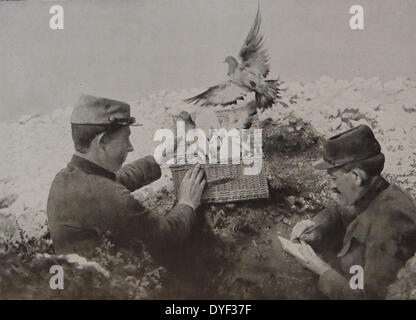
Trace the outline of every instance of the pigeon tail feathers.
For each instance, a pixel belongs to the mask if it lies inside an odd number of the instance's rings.
[[[266,80],[266,90],[264,90],[263,94],[260,94],[256,92],[255,96],[258,107],[259,108],[264,110],[272,106],[276,101],[277,100],[281,98],[280,94],[279,79],[275,80]]]

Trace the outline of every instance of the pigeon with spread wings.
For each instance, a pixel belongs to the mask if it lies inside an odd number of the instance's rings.
[[[280,97],[280,88],[281,82],[278,80],[265,80],[270,70],[269,59],[267,52],[263,47],[263,36],[259,34],[261,21],[260,10],[258,6],[257,14],[254,23],[249,32],[239,53],[241,63],[235,58],[231,56],[226,57],[225,61],[228,65],[228,80],[218,85],[212,87],[198,95],[184,100],[190,103],[198,103],[203,106],[215,106],[219,105],[226,106],[232,104],[236,104],[239,100],[243,100],[248,93],[255,92],[255,108],[265,109],[273,105]]]

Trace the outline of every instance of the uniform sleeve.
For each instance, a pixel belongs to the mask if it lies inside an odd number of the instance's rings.
[[[138,239],[149,245],[164,246],[170,244],[177,244],[186,239],[190,232],[191,226],[195,218],[195,211],[190,207],[183,204],[179,204],[168,213],[163,216],[148,209],[141,205],[130,193],[130,191],[119,184],[115,184],[109,190],[102,192],[102,198],[100,203],[102,203],[101,214],[98,218],[99,221],[90,221],[94,225],[99,225],[100,231],[103,232],[109,231],[114,239],[124,242],[128,242],[134,239]]]
[[[147,156],[143,158],[135,161],[124,166],[118,171],[116,173],[116,177],[117,181],[127,188],[127,190],[134,191],[140,188],[153,182],[161,177],[161,171],[160,167],[156,162],[153,156]]]
[[[328,271],[321,276],[319,282],[319,287],[321,291],[331,299],[384,299],[387,293],[388,287],[396,278],[398,271],[413,254],[415,249],[415,244],[416,226],[412,220],[402,213],[393,210],[379,218],[379,223],[373,224],[371,234],[376,235],[378,237],[368,239],[365,252],[364,281],[364,290],[350,288],[349,281],[340,274],[333,270]]]
[[[323,234],[327,232],[337,226],[341,223],[339,208],[339,207],[335,205],[325,209],[316,215],[312,220],[318,225],[319,225],[319,231],[323,233]]]
[[[317,238],[316,243],[311,243],[315,250],[324,247],[324,244],[330,242],[329,239],[337,239],[337,241],[343,230],[343,226],[340,214],[340,210],[338,206],[334,205],[325,209],[316,215],[312,220],[316,223],[317,227],[313,232],[319,233]]]
[[[350,287],[349,280],[332,268],[324,273],[320,276],[318,286],[321,292],[325,295],[332,300],[357,300],[372,299],[373,297],[368,293],[364,290],[358,288],[357,289],[353,289]],[[365,280],[365,271],[364,273],[364,282]],[[364,283],[364,288],[365,290],[365,281]],[[350,275],[353,276],[353,274]]]

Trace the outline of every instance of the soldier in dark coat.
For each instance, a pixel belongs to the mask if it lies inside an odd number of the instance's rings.
[[[81,97],[71,116],[72,135],[76,151],[68,165],[57,174],[52,184],[48,198],[47,211],[50,232],[54,247],[57,254],[77,253],[87,257],[92,257],[96,247],[101,245],[105,236],[110,236],[117,246],[128,247],[139,240],[152,247],[162,247],[169,244],[177,244],[186,239],[191,229],[205,184],[203,170],[196,166],[187,173],[181,184],[178,196],[178,204],[166,215],[162,216],[147,209],[130,194],[132,192],[160,178],[161,174],[160,166],[152,155],[135,161],[122,167],[128,153],[134,149],[129,141],[130,125],[134,125],[135,119],[130,116],[130,106],[123,102],[85,95]]]
[[[295,225],[291,235],[292,241],[301,241],[302,262],[305,266],[319,275],[319,289],[331,299],[384,299],[389,285],[395,280],[398,271],[415,252],[416,246],[416,210],[413,200],[400,188],[390,184],[380,175],[384,166],[384,158],[379,144],[369,126],[362,125],[329,139],[324,146],[324,160],[315,165],[315,169],[326,170],[332,177],[333,184],[332,188],[338,199],[339,204],[320,213],[311,220],[304,220]],[[316,255],[314,249],[318,251],[329,244],[336,244],[340,238],[336,263],[331,266]],[[363,280],[360,286],[359,279]]]

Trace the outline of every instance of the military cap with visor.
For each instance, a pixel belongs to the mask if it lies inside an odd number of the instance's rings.
[[[71,116],[71,124],[82,125],[118,125],[141,126],[142,124],[135,123],[135,118],[130,116],[130,105],[124,102],[106,98],[89,95],[82,95],[75,106]]]

